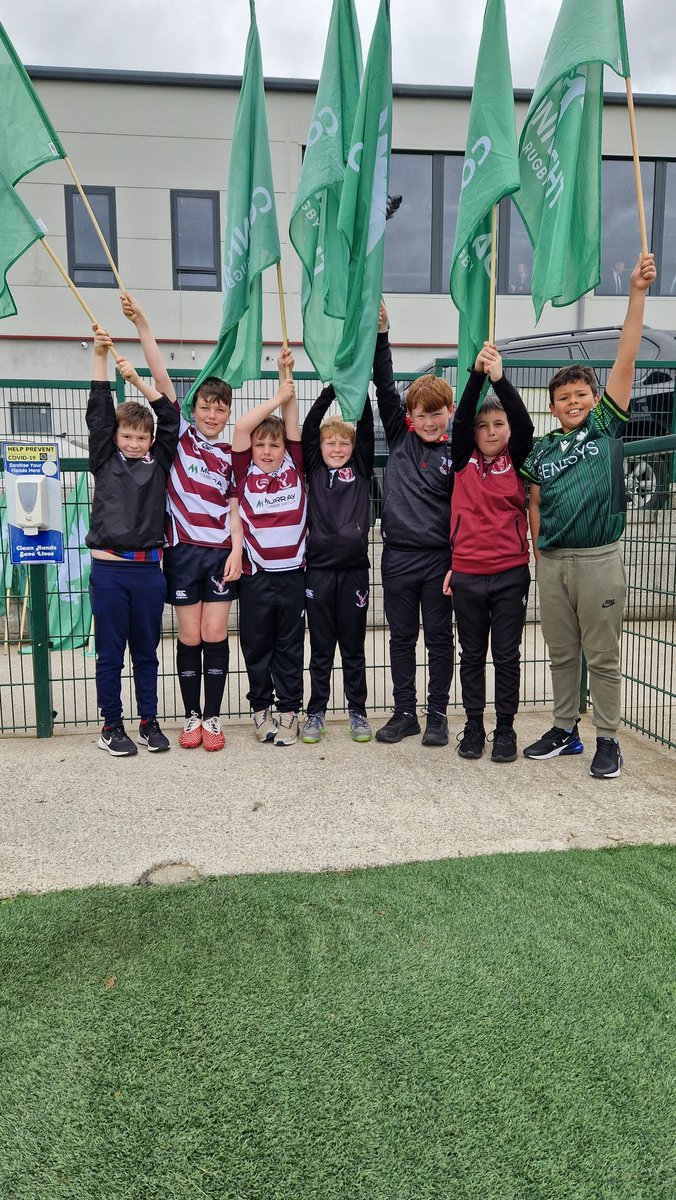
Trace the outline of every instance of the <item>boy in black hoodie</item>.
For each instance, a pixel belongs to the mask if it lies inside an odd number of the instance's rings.
[[[383,544],[382,571],[385,611],[390,631],[390,662],[393,682],[394,714],[376,733],[376,741],[393,744],[421,731],[416,712],[416,653],[421,617],[428,656],[428,694],[426,727],[422,741],[425,746],[445,746],[448,742],[447,708],[453,668],[452,601],[442,590],[450,555],[450,501],[453,479],[448,423],[453,411],[453,393],[446,380],[428,375],[419,377],[407,388],[405,408],[395,385],[387,331],[387,314],[382,304],[373,370],[378,406],[388,443],[389,457],[385,475],[381,528]]]
[[[371,403],[368,396],[356,428],[335,416],[321,423],[336,394],[330,384],[313,404],[302,426],[302,451],[308,486],[308,535],[306,547],[306,606],[311,648],[310,666],[311,694],[300,739],[307,744],[318,743],[324,733],[324,716],[330,693],[330,678],[337,644],[340,648],[345,694],[348,706],[350,736],[357,742],[369,742],[372,735],[366,712],[367,687],[364,645],[369,595],[369,562],[368,551],[370,488],[374,458],[374,430]]]

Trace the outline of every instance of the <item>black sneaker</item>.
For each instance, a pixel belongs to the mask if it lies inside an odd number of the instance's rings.
[[[421,727],[415,714],[403,710],[395,709],[393,715],[386,724],[376,731],[375,737],[377,741],[390,744],[399,743],[403,738],[421,733]]]
[[[612,738],[598,737],[596,741],[596,751],[589,770],[591,776],[599,778],[614,778],[620,775],[623,760],[618,742]]]
[[[576,721],[573,729],[570,733],[559,727],[554,727],[542,736],[539,740],[523,749],[523,755],[528,758],[535,759],[547,759],[559,756],[576,755],[582,753],[584,748],[578,736],[578,721]]]
[[[486,737],[484,728],[482,724],[475,720],[469,719],[465,725],[462,735],[458,735],[459,744],[458,749],[459,756],[468,759],[479,759],[483,754]]]
[[[170,740],[162,733],[156,716],[140,721],[138,740],[139,744],[146,746],[150,752],[162,752],[170,749]]]
[[[437,712],[428,712],[425,730],[422,739],[422,745],[427,746],[446,746],[449,740],[448,731],[448,722],[446,717],[443,713]]]
[[[137,745],[127,736],[123,722],[120,721],[103,727],[97,744],[99,748],[106,750],[112,755],[118,757],[132,756],[137,754]]]
[[[492,736],[493,746],[491,756],[491,760],[498,763],[511,762],[517,760],[517,744],[516,733],[512,727],[503,725],[496,728]]]

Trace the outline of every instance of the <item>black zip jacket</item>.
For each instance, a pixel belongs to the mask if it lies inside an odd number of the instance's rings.
[[[374,457],[374,432],[371,402],[367,395],[362,415],[357,423],[354,450],[348,462],[340,469],[328,468],[321,455],[320,430],[321,421],[335,399],[334,387],[330,385],[324,389],[307,414],[302,427],[302,451],[308,486],[308,534],[306,546],[307,567],[340,570],[368,567],[370,488]]]
[[[147,550],[162,547],[164,540],[166,480],[177,446],[179,429],[179,411],[164,395],[151,405],[157,420],[154,440],[147,458],[134,460],[125,458],[116,447],[113,440],[116,430],[115,410],[110,384],[103,381],[93,381],[85,417],[89,431],[89,469],[94,476],[95,484],[89,531],[85,540],[90,549],[111,550],[115,552]]]
[[[389,449],[389,457],[385,474],[381,532],[384,545],[413,550],[427,549],[450,550],[450,502],[453,480],[453,467],[449,440],[432,443],[425,443],[408,427],[405,410],[394,382],[391,352],[387,333],[378,334],[373,371],[378,407]]]

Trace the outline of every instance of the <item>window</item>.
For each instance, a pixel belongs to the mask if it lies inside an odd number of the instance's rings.
[[[449,291],[450,261],[458,209],[463,156],[438,153],[423,154],[402,152],[394,152],[391,157],[389,195],[402,197],[401,204],[386,225],[383,290],[387,292],[442,294]]]
[[[676,162],[669,162],[664,164],[666,169],[663,239],[660,278],[661,284],[660,291],[662,295],[676,295]]]
[[[633,161],[626,159],[622,160],[604,159],[602,163],[601,280],[596,290],[596,295],[628,295],[629,277],[640,248]],[[641,175],[648,240],[650,245],[653,214],[653,202],[655,175],[655,162],[644,160],[641,164]]]
[[[221,284],[220,259],[220,224],[218,192],[192,191],[188,192],[171,190],[171,213],[173,284],[174,290],[220,290]]]
[[[117,287],[116,281],[108,263],[102,246],[80,194],[74,184],[65,187],[67,253],[69,274],[74,283],[81,286],[104,287]],[[85,193],[113,258],[117,264],[117,238],[114,188],[84,187]]]
[[[34,403],[10,401],[10,410],[11,432],[13,436],[39,436],[52,435],[53,430],[51,405],[47,403]]]

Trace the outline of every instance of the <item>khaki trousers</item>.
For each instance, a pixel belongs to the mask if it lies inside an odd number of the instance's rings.
[[[621,702],[620,641],[626,593],[626,575],[619,542],[602,547],[577,549],[552,549],[541,553],[538,560],[537,573],[542,631],[549,650],[554,703],[554,724],[560,727],[570,727],[578,717],[582,651],[587,661],[594,720],[598,736],[614,737],[620,722]]]

